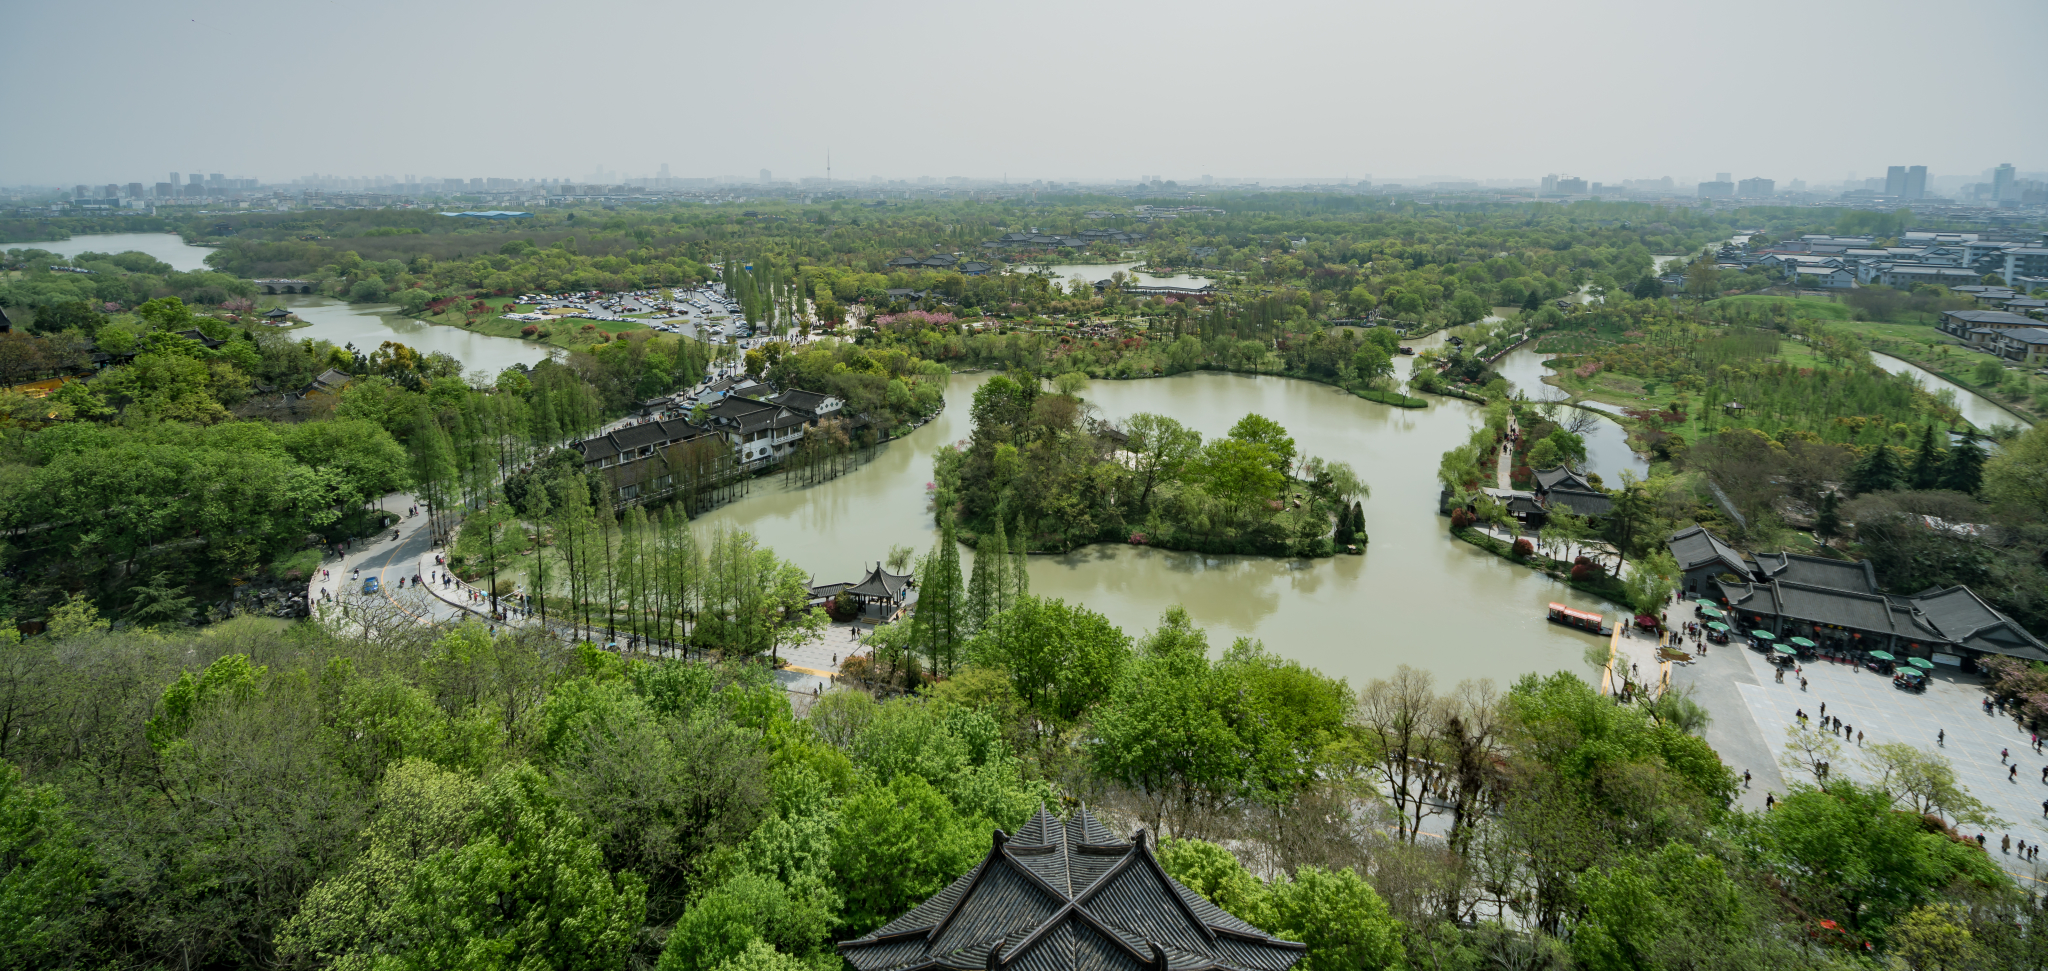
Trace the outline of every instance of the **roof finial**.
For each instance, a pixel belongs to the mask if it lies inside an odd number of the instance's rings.
[[[1147,844],[1147,831],[1142,825],[1134,830],[1132,841],[1134,845],[1142,848]]]
[[[999,852],[1004,849],[1009,837],[1002,828],[996,828],[993,833],[993,849]]]

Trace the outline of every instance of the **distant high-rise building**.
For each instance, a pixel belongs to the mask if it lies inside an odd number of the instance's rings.
[[[169,182],[173,185],[179,185],[182,181],[179,173],[175,171],[169,172]]]
[[[759,170],[759,181],[764,184],[772,181],[772,175],[771,170],[764,168]]]
[[[144,195],[144,187],[142,183],[136,182],[127,184],[126,188],[125,197],[132,199],[141,199]]]
[[[226,177],[221,173],[210,173],[207,180],[209,183],[218,185],[224,183]]]
[[[2020,197],[2016,184],[2016,170],[2013,163],[2001,163],[1992,173],[1992,199],[2000,201],[2018,201]]]
[[[1883,195],[1897,197],[1904,195],[1906,174],[1906,167],[1896,165],[1888,167]]]
[[[203,178],[200,173],[188,173],[188,185],[203,185]]]
[[[661,163],[659,171],[659,177],[663,179],[671,178],[669,163]]]
[[[107,184],[104,187],[101,197],[107,199],[117,199],[120,195],[120,187],[116,184]]]
[[[82,200],[88,198],[90,194],[90,190],[87,185],[75,185],[72,195],[73,200]]]
[[[1735,184],[1727,179],[1723,178],[1710,182],[1703,182],[1698,184],[1697,190],[1699,198],[1733,198],[1736,190]]]
[[[172,198],[175,192],[176,186],[176,182],[160,182],[155,185],[154,194],[155,199],[166,200]]]
[[[1554,173],[1545,175],[1540,182],[1539,194],[1544,195],[1555,195],[1558,190],[1559,177]]]
[[[1744,198],[1760,198],[1773,196],[1775,187],[1774,180],[1766,178],[1753,177],[1741,181],[1737,187],[1737,195]]]
[[[1582,178],[1576,177],[1564,177],[1556,180],[1555,189],[1558,194],[1565,195],[1585,195],[1588,191],[1588,182]]]
[[[1923,165],[1917,165],[1908,167],[1906,172],[1901,197],[1908,200],[1918,200],[1926,197],[1927,179],[1927,167]]]

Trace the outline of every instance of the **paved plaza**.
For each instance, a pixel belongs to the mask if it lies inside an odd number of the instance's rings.
[[[2004,825],[1983,830],[1991,857],[2031,885],[2048,881],[2048,860],[2032,865],[1998,849],[2003,835],[2032,844],[2048,842],[2048,815],[2043,815],[2048,786],[2042,779],[2048,757],[2031,751],[2029,733],[2003,713],[1984,714],[1979,677],[1938,666],[1924,695],[1893,688],[1889,676],[1848,665],[1822,661],[1802,667],[1809,686],[1803,692],[1789,668],[1783,685],[1774,681],[1775,670],[1764,654],[1732,645],[1713,649],[1708,658],[1673,678],[1678,684],[1695,683],[1715,720],[1707,736],[1738,774],[1747,767],[1756,776],[1742,803],[1760,808],[1765,791],[1785,796],[1785,781],[1812,781],[1810,776],[1760,771],[1754,763],[1767,755],[1773,763],[1786,747],[1786,727],[1794,723],[1794,711],[1805,711],[1818,732],[1820,704],[1853,731],[1864,733],[1863,747],[1880,742],[1903,742],[1942,754],[1953,763],[1960,783],[2004,821]],[[1867,783],[1876,777],[1858,756],[1858,745],[1850,739],[1830,769],[1832,775]],[[1999,754],[2009,749],[2019,766],[2017,781],[2009,781],[2009,769]],[[1706,691],[1708,680],[1723,682],[1719,705]],[[1738,695],[1744,706],[1736,710],[1724,702]],[[1754,732],[1748,741],[1729,737]],[[1945,745],[1936,740],[1945,731]]]

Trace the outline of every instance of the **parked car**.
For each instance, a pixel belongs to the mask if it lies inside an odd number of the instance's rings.
[[[363,587],[363,592],[365,595],[378,593],[380,588],[379,577],[372,576],[365,579]]]

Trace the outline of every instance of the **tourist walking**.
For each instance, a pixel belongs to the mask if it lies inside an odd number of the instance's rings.
[[[1745,769],[1743,775],[1744,789],[1750,788],[1751,780],[1751,775],[1750,771]],[[2048,777],[2048,768],[2044,768],[2044,777]]]
[[[1945,729],[1940,729],[1937,736],[1938,746],[1945,747]]]

